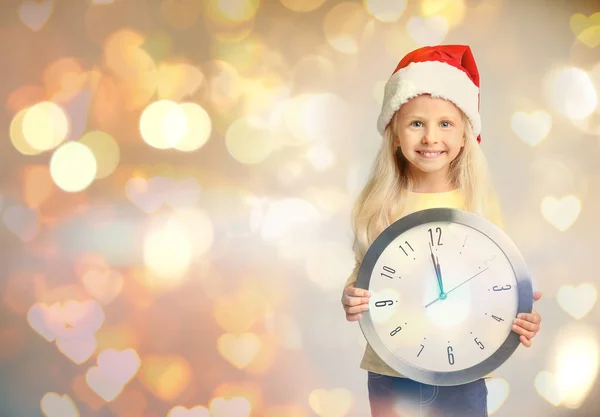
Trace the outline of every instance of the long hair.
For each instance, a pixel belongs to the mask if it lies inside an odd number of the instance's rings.
[[[352,210],[352,227],[354,235],[353,248],[357,264],[361,262],[368,248],[381,232],[397,219],[403,216],[406,210],[405,203],[408,192],[413,190],[414,180],[410,174],[408,162],[400,151],[396,152],[394,139],[397,134],[397,111],[385,130],[382,140],[367,181],[357,198]],[[487,162],[476,138],[466,115],[462,113],[465,129],[464,136],[465,144],[455,159],[449,165],[449,180],[455,189],[456,187],[463,197],[466,210],[474,212],[496,222],[502,227],[501,214],[497,198],[490,177]]]

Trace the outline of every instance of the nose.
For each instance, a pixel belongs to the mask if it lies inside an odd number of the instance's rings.
[[[424,134],[421,141],[422,144],[426,144],[431,143],[431,144],[438,143],[439,139],[436,130],[433,128],[426,128],[424,132]]]

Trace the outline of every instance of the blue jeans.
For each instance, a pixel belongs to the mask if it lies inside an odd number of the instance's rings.
[[[434,386],[420,383],[407,378],[400,378],[368,372],[368,393],[372,417],[487,417],[487,388],[483,379],[477,380],[467,384],[455,386]]]

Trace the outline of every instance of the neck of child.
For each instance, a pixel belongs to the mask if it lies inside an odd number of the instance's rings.
[[[411,191],[418,193],[438,193],[452,191],[457,188],[448,178],[448,174],[438,175],[441,173],[421,173],[421,175],[414,175],[413,190]]]

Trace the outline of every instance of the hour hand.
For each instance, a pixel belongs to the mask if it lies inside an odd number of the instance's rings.
[[[443,279],[441,269],[441,267],[439,263],[439,260],[436,256],[436,262],[437,272],[438,282],[440,290],[440,298],[444,299],[446,298],[446,294],[443,289]]]
[[[431,244],[429,244],[432,263],[434,268],[437,280],[440,297],[445,293],[443,293],[443,289],[441,277],[439,269],[439,264],[437,263],[432,250]]]

